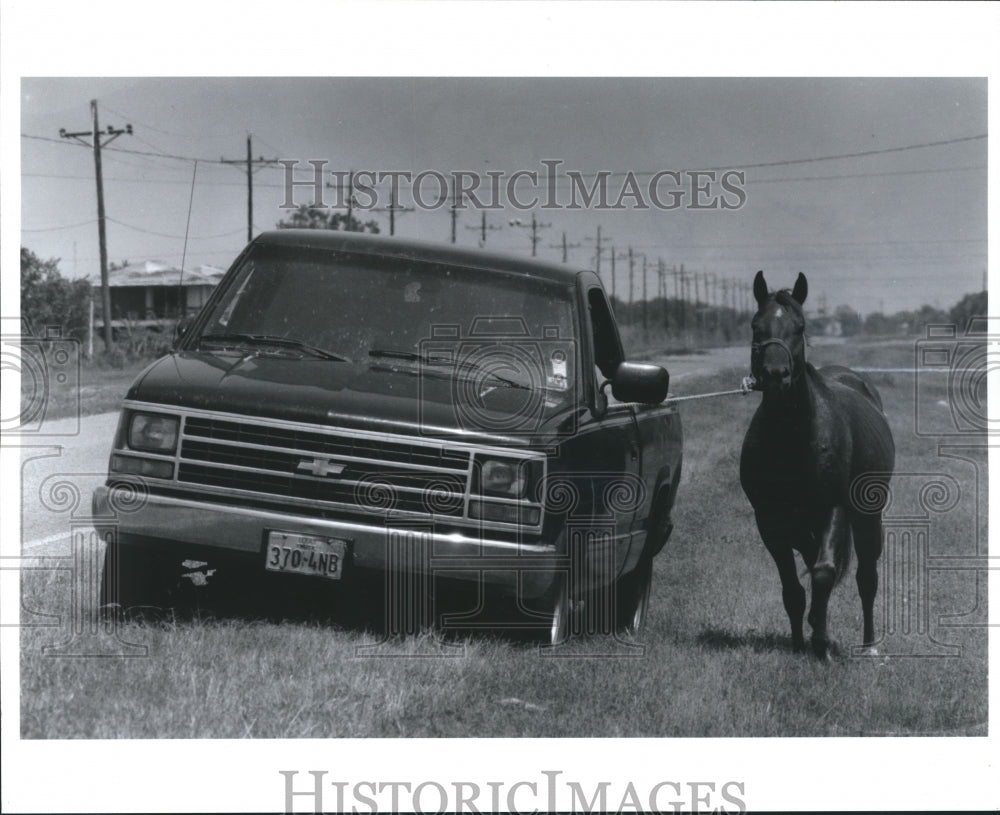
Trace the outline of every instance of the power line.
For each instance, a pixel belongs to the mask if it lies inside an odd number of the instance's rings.
[[[696,169],[690,171],[708,171],[737,168],[742,170],[812,163],[858,158],[945,146],[987,139],[987,133],[949,139],[848,153],[751,163],[734,162]],[[207,163],[227,163],[223,160],[216,160],[159,152],[155,153],[121,148],[107,148],[116,152],[166,158],[185,161],[197,161]],[[663,170],[642,171],[608,172],[605,177],[627,176],[630,172],[635,177],[653,175]],[[62,143],[54,139],[22,133],[22,138]],[[598,178],[599,173],[580,173],[580,178]]]
[[[748,184],[778,183],[808,181],[818,181],[850,179],[933,174],[970,171],[984,171],[989,168],[983,164],[978,166],[894,171],[863,173],[841,174],[824,176],[790,177],[767,179],[746,179]]]
[[[96,219],[92,219],[90,220],[70,225],[28,229],[29,228],[22,228],[22,232],[32,233],[56,231],[77,228],[90,225],[96,223]]]
[[[222,164],[227,163],[220,159],[210,159],[186,156],[161,152],[153,152],[109,147],[107,151],[118,153],[170,159],[189,162],[199,161],[199,163]],[[20,137],[33,140],[63,144],[67,144],[56,139],[34,135],[22,133]]]
[[[154,178],[127,178],[105,175],[105,180],[120,183],[161,184],[179,184],[187,186],[190,182],[186,180],[178,179]],[[20,175],[26,177],[49,178],[53,179],[91,181],[90,177],[73,175],[25,172]],[[245,185],[241,182],[211,181],[211,187],[223,186],[244,187]],[[273,184],[258,184],[256,186],[277,189],[283,189],[283,185]]]
[[[184,235],[178,235],[159,232],[142,228],[108,217],[107,220],[126,228],[139,232],[172,239],[181,239],[185,237]],[[243,227],[218,234],[200,236],[190,236],[189,240],[206,240],[232,236],[243,232]]]

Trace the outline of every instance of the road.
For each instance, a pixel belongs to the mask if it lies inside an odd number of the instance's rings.
[[[18,443],[22,447],[21,464],[22,499],[21,504],[21,555],[30,556],[70,556],[69,537],[74,518],[86,517],[90,511],[90,495],[105,478],[112,439],[119,415],[115,412],[84,417],[78,422],[68,419],[46,423],[47,433],[21,437]],[[743,347],[731,347],[680,356],[648,355],[649,360],[666,366],[671,375],[671,393],[676,396],[689,395],[683,384],[687,379],[719,370],[748,364],[749,350]],[[740,386],[738,377],[734,377],[733,388]],[[16,441],[8,436],[5,447]]]
[[[22,554],[28,556],[51,555],[70,555],[68,539],[73,520],[90,515],[90,498],[94,488],[105,479],[113,435],[119,415],[115,412],[85,417],[79,420],[78,433],[76,420],[68,419],[46,423],[47,433],[21,437],[17,442],[21,449],[21,528]],[[5,446],[13,446],[15,438],[5,437]]]

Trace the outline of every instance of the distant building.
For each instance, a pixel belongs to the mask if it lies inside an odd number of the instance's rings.
[[[810,334],[817,336],[839,337],[843,335],[843,324],[840,316],[823,314],[812,317],[808,322]]]
[[[184,270],[183,274],[180,269],[155,261],[147,261],[129,264],[109,272],[112,324],[113,328],[160,327],[183,316],[197,312],[206,301],[214,288],[224,274],[224,270],[206,265]],[[93,289],[95,308],[94,330],[104,327],[101,313],[100,274],[88,277]]]

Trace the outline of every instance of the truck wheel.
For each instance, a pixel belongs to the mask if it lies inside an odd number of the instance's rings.
[[[550,621],[547,644],[552,647],[564,644],[570,637],[572,633],[572,617],[573,605],[570,596],[567,579],[558,579],[550,598]]]
[[[633,637],[639,636],[646,622],[652,582],[652,560],[644,556],[633,571],[618,580],[615,599],[615,632]]]
[[[122,546],[110,541],[105,552],[100,591],[100,609],[105,618],[122,619],[155,619],[161,617],[169,603],[167,587],[159,568],[159,559],[154,552],[139,547]]]

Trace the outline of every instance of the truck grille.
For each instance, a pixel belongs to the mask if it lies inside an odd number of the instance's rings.
[[[436,442],[399,441],[339,430],[313,430],[273,426],[248,420],[238,421],[188,416],[183,424],[177,478],[178,482],[205,487],[274,496],[374,512],[401,511],[440,516],[460,517],[464,514],[471,455],[467,450],[450,449]]]

